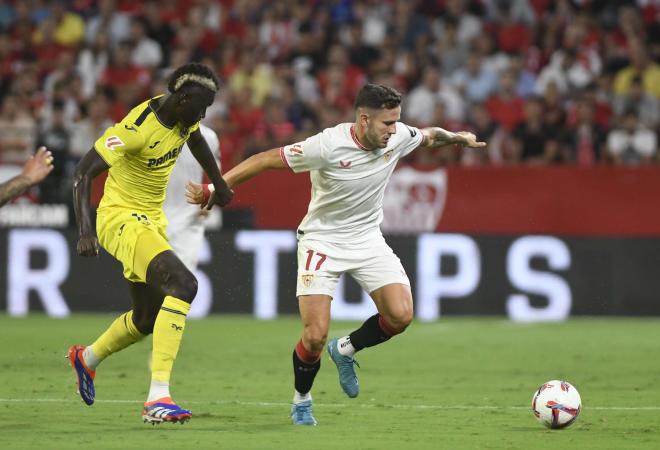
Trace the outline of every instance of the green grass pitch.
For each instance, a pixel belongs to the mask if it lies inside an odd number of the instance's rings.
[[[89,343],[114,318],[109,315],[77,315],[70,319],[58,320],[35,316],[17,320],[0,315],[0,440],[3,448],[68,449],[130,448],[149,449],[468,449],[660,449],[660,319],[574,319],[562,324],[518,325],[502,319],[467,319],[445,318],[436,323],[414,323],[404,335],[358,354],[361,392],[357,399],[349,399],[339,390],[336,369],[324,354],[313,392],[317,427],[292,427],[288,415],[292,392],[291,353],[301,331],[297,317],[263,322],[244,317],[217,317],[189,322],[172,378],[174,398],[194,413],[191,423],[147,425],[139,417],[149,381],[147,365],[150,338],[107,359],[97,373],[97,403],[89,408],[75,394],[73,375],[63,355],[72,343]],[[529,408],[533,392],[541,383],[554,378],[565,378],[577,387],[583,399],[583,412],[574,425],[564,430],[546,430],[536,421]],[[331,337],[353,330],[357,323],[333,322]]]

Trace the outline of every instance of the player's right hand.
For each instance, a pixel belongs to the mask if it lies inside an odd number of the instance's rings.
[[[232,199],[234,195],[234,191],[228,187],[220,191],[212,191],[209,199],[205,208],[205,209],[210,210],[216,204],[223,207],[229,203]]]
[[[38,148],[37,152],[25,163],[22,170],[22,174],[30,180],[31,184],[35,184],[41,182],[53,169],[53,158],[51,152],[42,146]]]
[[[487,142],[483,142],[477,141],[476,137],[473,133],[464,131],[460,131],[454,134],[458,135],[462,141],[460,144],[468,147],[475,148],[485,147]]]
[[[79,239],[77,245],[77,252],[79,256],[87,257],[94,256],[98,256],[99,250],[99,245],[97,237],[92,235],[82,235]]]

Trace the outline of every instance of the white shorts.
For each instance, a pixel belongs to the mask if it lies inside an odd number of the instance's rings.
[[[298,267],[296,296],[320,294],[334,297],[337,284],[341,275],[348,272],[368,294],[387,284],[397,283],[411,286],[400,260],[387,244],[381,235],[359,245],[351,244],[333,244],[316,240],[304,239],[299,240],[297,253]]]

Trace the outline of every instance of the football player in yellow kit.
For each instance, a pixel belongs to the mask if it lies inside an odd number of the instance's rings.
[[[169,78],[167,94],[152,98],[133,108],[122,121],[107,129],[77,166],[74,178],[74,203],[79,235],[77,251],[80,256],[97,256],[100,245],[123,265],[123,273],[128,282],[133,308],[117,318],[95,342],[88,346],[74,345],[69,349],[68,358],[77,378],[79,392],[85,404],[92,405],[95,395],[94,380],[96,368],[106,357],[153,333],[152,374],[150,389],[142,414],[143,420],[151,423],[187,421],[192,417],[191,412],[178,406],[171,398],[169,384],[172,367],[178,351],[185,325],[186,316],[197,291],[197,280],[173,252],[166,238],[167,220],[162,208],[170,173],[185,142],[218,191],[213,201],[223,207],[234,196],[219,172],[216,161],[199,129],[199,123],[214,100],[219,84],[214,72],[202,64],[190,63],[175,70]],[[103,196],[97,212],[96,229],[94,233],[90,196],[92,179],[105,170],[109,170]]]

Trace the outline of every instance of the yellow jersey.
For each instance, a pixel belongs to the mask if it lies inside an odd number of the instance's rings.
[[[104,194],[99,206],[99,213],[108,208],[122,208],[133,209],[156,215],[161,215],[170,174],[184,144],[192,133],[200,127],[198,122],[186,130],[178,124],[173,127],[168,127],[161,122],[150,105],[157,97],[144,102],[132,109],[122,121],[107,129],[94,145],[96,151],[110,167],[104,189]]]

